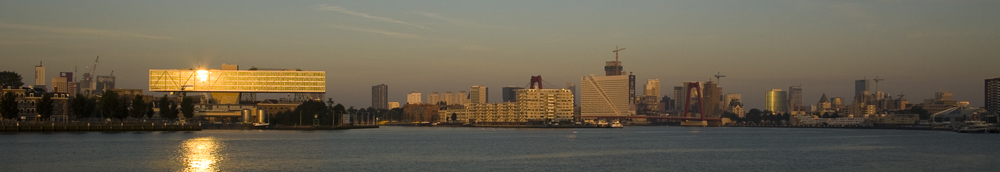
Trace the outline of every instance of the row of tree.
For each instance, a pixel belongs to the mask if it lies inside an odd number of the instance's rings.
[[[755,108],[748,111],[749,112],[743,116],[745,117],[739,117],[739,115],[734,113],[728,112],[723,113],[722,117],[729,118],[734,121],[738,123],[748,122],[749,123],[756,123],[761,124],[766,123],[777,124],[783,121],[787,122],[791,120],[791,115],[787,113],[775,113],[768,111],[762,111]]]

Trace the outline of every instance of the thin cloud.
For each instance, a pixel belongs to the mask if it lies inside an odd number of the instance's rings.
[[[399,24],[412,26],[424,29],[433,30],[429,28],[421,25],[385,17],[375,16],[365,13],[350,10],[337,6],[332,6],[324,4],[316,5],[316,9],[320,10],[329,11],[333,11],[350,15],[362,17],[379,21]]]
[[[400,38],[415,39],[419,39],[423,38],[422,36],[411,34],[395,32],[386,31],[382,30],[372,29],[361,28],[345,26],[337,25],[329,25],[332,27],[339,29],[353,31],[359,32],[372,33],[379,34],[392,37]]]
[[[426,12],[417,12],[417,13],[426,17],[442,20],[452,23],[465,24],[472,24],[469,22],[464,20],[448,17],[446,17],[436,13]]]
[[[102,30],[86,28],[63,27],[49,26],[36,25],[24,24],[18,24],[12,23],[0,22],[0,28],[17,29],[35,31],[47,32],[64,34],[77,35],[84,35],[104,37],[114,37],[137,38],[147,39],[166,40],[176,40],[176,38],[170,37],[151,35],[136,33],[116,31]]]

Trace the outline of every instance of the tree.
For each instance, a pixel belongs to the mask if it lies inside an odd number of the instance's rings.
[[[120,120],[126,119],[130,115],[130,111],[128,103],[129,101],[128,99],[123,97],[124,98],[121,98],[119,102],[120,102],[116,109],[116,111],[114,115],[114,118],[116,118]]]
[[[168,108],[165,109],[161,108],[161,113],[160,111],[161,118],[169,119],[170,120],[174,120],[178,118],[177,114],[178,114],[177,104],[173,102],[171,102],[170,101],[169,106],[163,106]]]
[[[2,98],[0,98],[0,107],[0,114],[2,114],[2,117],[8,119],[13,119],[18,117],[19,115],[19,110],[17,106],[18,106],[17,97],[16,93],[12,92],[8,92],[3,94]]]
[[[749,110],[746,116],[747,120],[753,122],[758,123],[762,122],[762,114],[763,112],[758,109],[754,108],[750,110]]]
[[[23,78],[17,73],[16,72],[8,71],[2,71],[4,72],[0,72],[0,84],[4,89],[9,88],[19,88],[25,84],[22,81]]]
[[[158,102],[157,101],[160,112],[159,111],[161,118],[167,118],[170,112],[170,106],[171,104],[170,99],[168,99],[167,95],[164,95]]]
[[[130,117],[138,119],[138,118],[142,118],[147,112],[147,105],[144,101],[142,95],[137,95],[132,99],[131,108],[131,112],[129,116]]]
[[[181,111],[186,119],[190,120],[194,115],[194,108],[193,101],[190,97],[186,97],[186,96],[182,99],[181,106]]]
[[[112,91],[105,91],[102,95],[102,96],[99,102],[99,110],[100,108],[102,114],[102,118],[111,118],[115,117],[115,113],[117,112],[119,107],[121,103],[120,101],[121,101],[118,94]]]
[[[451,116],[451,120],[452,122],[457,121],[457,113],[452,113]]]
[[[36,109],[38,113],[41,117],[43,119],[48,119],[52,114],[54,109],[53,102],[51,98],[53,94],[44,94],[41,99],[41,100],[36,103]]]
[[[336,104],[332,109],[334,116],[335,125],[340,124],[341,124],[345,121],[341,121],[343,120],[343,115],[348,112],[342,104]]]
[[[927,110],[923,109],[923,107],[919,105],[918,105],[916,106],[915,106],[910,109],[910,113],[915,114],[919,114],[920,119],[922,120],[926,120],[930,118],[930,114]]]
[[[153,108],[154,107],[152,102],[146,104],[146,108],[147,108],[145,112],[146,114],[147,119],[151,119],[155,113],[155,112]]]
[[[85,96],[81,94],[76,94],[70,103],[71,109],[73,113],[78,119],[89,118],[94,114],[97,109],[97,103],[95,99]]]

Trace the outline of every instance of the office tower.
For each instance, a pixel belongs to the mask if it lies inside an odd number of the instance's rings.
[[[407,104],[422,104],[422,97],[421,93],[414,91],[407,95]]]
[[[96,94],[103,94],[105,90],[115,89],[115,76],[97,76],[96,86],[95,90]]]
[[[437,92],[433,92],[428,96],[427,103],[430,104],[439,104],[442,100],[439,93]]]
[[[865,91],[869,91],[870,83],[865,79],[861,80],[856,80],[855,83],[855,95],[856,97],[863,94]]]
[[[719,99],[721,96],[721,87],[718,87],[717,83],[712,81],[708,81],[703,84],[703,92],[704,94],[702,98],[702,104],[704,108],[706,117],[713,118],[721,116],[721,111],[722,109],[720,105],[721,101]]]
[[[606,62],[606,66],[604,67],[606,72],[606,76],[613,76],[622,75],[624,74],[622,64],[621,66],[621,61],[616,61],[608,61]]]
[[[1000,114],[1000,77],[996,78],[990,79],[985,79],[985,106],[987,111],[993,114]],[[902,99],[902,97],[899,98]]]
[[[771,91],[767,91],[765,95],[765,110],[770,111],[776,113],[783,113],[788,112],[787,97],[787,93],[781,89],[772,89]]]
[[[723,107],[727,112],[738,113],[736,112],[729,111],[729,107],[731,107],[730,103],[734,102],[742,102],[741,99],[741,94],[730,94],[732,93],[723,95],[721,100],[722,104],[721,107]]]
[[[592,75],[581,78],[581,116],[628,116],[634,113],[629,111],[628,76],[624,75],[610,76],[601,76]]]
[[[388,106],[388,98],[387,100],[388,94],[387,85],[383,84],[379,84],[379,85],[372,86],[372,102],[371,107],[375,108],[376,109],[389,109]],[[398,102],[397,105],[398,107]]]
[[[483,86],[476,85],[471,87],[470,91],[470,95],[469,99],[471,103],[487,103],[488,101],[488,88],[485,86]]]
[[[673,92],[674,93],[673,102],[674,104],[672,110],[677,111],[682,110],[684,109],[680,108],[684,106],[681,103],[683,102],[681,98],[684,97],[683,86],[675,86]]]
[[[518,110],[521,115],[530,120],[551,121],[573,121],[573,103],[573,95],[571,91],[564,89],[519,89],[515,91]]]
[[[457,103],[455,104],[465,105],[463,104],[469,103],[469,97],[466,91],[460,91],[455,94],[455,100]]]
[[[40,64],[36,66],[35,67],[35,82],[33,87],[38,88],[46,89],[45,72],[45,67],[42,66],[41,61]]]
[[[450,105],[457,104],[457,102],[455,102],[455,97],[452,92],[448,91],[448,92],[443,93],[441,97],[446,104],[446,105]]]
[[[660,108],[660,112],[663,112],[672,111],[676,109],[675,104],[676,104],[674,99],[673,99],[669,96],[662,96],[662,99],[660,100],[661,104]]]
[[[648,79],[646,84],[645,86],[644,95],[649,96],[654,96],[658,97],[662,96],[660,93],[660,84],[658,79]]]
[[[502,96],[503,102],[515,102],[517,101],[516,96],[517,96],[517,92],[516,91],[520,89],[524,89],[521,87],[508,86],[502,88]]]
[[[788,97],[789,102],[787,107],[791,108],[788,110],[789,112],[794,111],[804,111],[803,105],[802,102],[802,90],[801,86],[791,86],[790,88],[789,86]]]
[[[831,108],[835,110],[836,111],[840,111],[843,106],[843,98],[841,97],[832,97],[834,98],[830,98]]]

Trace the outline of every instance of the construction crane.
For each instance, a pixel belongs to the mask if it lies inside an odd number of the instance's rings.
[[[725,75],[721,75],[721,72],[717,72],[717,75],[713,75],[717,78],[718,85],[721,85],[721,77],[726,77]]]
[[[618,61],[619,57],[618,59],[618,52],[626,49],[624,47],[620,48],[619,49],[616,45],[616,49],[612,51],[616,54],[616,60],[614,61]]]
[[[95,62],[92,68],[92,71],[90,73],[94,75],[98,74],[96,72],[97,66],[99,62],[99,56],[97,56],[97,59],[96,57]]]
[[[876,91],[874,92],[878,93],[880,91],[879,88],[879,82],[885,80],[883,79],[879,79],[877,75],[874,80],[873,78],[873,80],[876,84]]]

